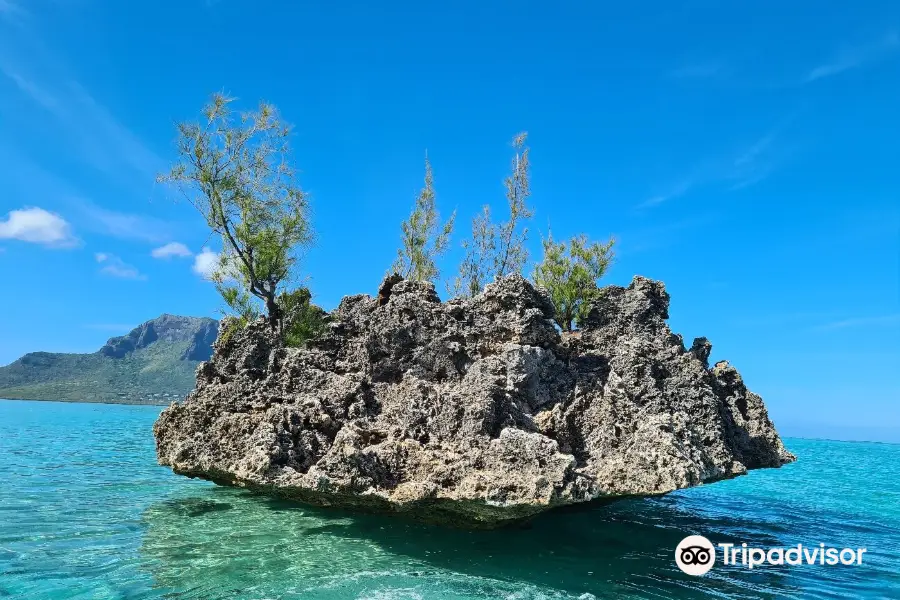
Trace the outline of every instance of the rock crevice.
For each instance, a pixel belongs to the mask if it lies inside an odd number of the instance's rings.
[[[427,521],[474,527],[494,527],[524,519],[556,506],[634,495],[656,495],[791,462],[760,397],[748,391],[736,370],[725,361],[709,367],[710,342],[698,337],[690,349],[667,326],[669,298],[662,283],[637,276],[628,288],[609,286],[592,306],[580,332],[562,335],[552,323],[553,308],[546,295],[519,276],[510,276],[490,285],[478,297],[441,302],[431,284],[387,278],[376,296],[347,296],[330,316],[327,333],[302,349],[283,348],[262,321],[217,341],[213,357],[198,368],[196,388],[184,402],[166,408],[154,427],[159,462],[184,475],[263,490],[318,505],[401,513]]]

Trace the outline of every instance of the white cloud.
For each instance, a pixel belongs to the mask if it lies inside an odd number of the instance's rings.
[[[11,211],[6,220],[0,222],[0,239],[13,239],[26,242],[41,244],[52,247],[71,247],[77,245],[78,241],[72,234],[71,227],[68,222],[58,215],[37,207],[32,207]]]
[[[13,144],[0,136],[0,163],[10,167],[4,172],[6,189],[12,196],[54,198],[58,203],[59,208],[64,211],[72,227],[80,232],[87,232],[127,240],[133,240],[160,245],[178,237],[186,229],[183,223],[170,219],[163,219],[136,212],[124,212],[104,208],[87,199],[86,194],[76,185],[63,179],[16,151]],[[129,206],[150,208],[150,203],[130,202],[126,196],[118,196],[116,206],[120,208]]]
[[[238,272],[233,263],[222,266],[222,256],[208,247],[204,247],[201,252],[194,257],[193,271],[197,274],[208,280],[212,280],[213,275],[218,271],[224,275],[224,281],[231,282],[237,281],[240,277]]]
[[[124,239],[145,241],[159,245],[178,237],[172,230],[177,228],[177,224],[140,213],[151,210],[149,206],[133,199],[142,199],[145,203],[152,193],[156,173],[163,169],[166,163],[96,97],[76,80],[65,59],[49,47],[29,22],[14,31],[0,30],[0,95],[19,98],[15,105],[17,126],[5,132],[0,145],[0,155],[9,154],[10,176],[30,191],[39,188],[41,193],[73,204],[67,214],[80,232],[85,230]],[[42,141],[51,145],[64,145],[72,158],[80,162],[81,168],[89,172],[92,166],[104,180],[115,187],[117,196],[113,211],[79,198],[86,197],[73,182],[50,173],[33,173],[31,182],[20,170],[28,161],[17,147],[23,139]],[[0,26],[5,11],[30,4],[24,0],[0,0]],[[26,167],[27,171],[45,171],[38,166]]]
[[[900,47],[900,36],[897,32],[893,31],[880,39],[868,44],[845,48],[830,61],[817,66],[809,71],[804,80],[805,84],[818,80],[837,75],[871,62]]]
[[[194,255],[184,244],[177,242],[171,242],[155,249],[151,253],[152,257],[160,259],[168,259],[174,257],[186,258]]]
[[[126,279],[142,280],[146,280],[146,276],[142,274],[134,267],[126,263],[116,256],[108,253],[95,253],[95,260],[102,265],[100,272],[109,276]]]
[[[193,271],[206,279],[211,279],[219,264],[219,254],[213,251],[209,247],[204,247],[200,253],[195,256],[194,260]]]

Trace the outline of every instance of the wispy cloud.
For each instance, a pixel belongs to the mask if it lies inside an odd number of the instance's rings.
[[[734,160],[734,167],[740,167],[754,164],[757,160],[773,143],[777,136],[778,130],[776,128],[759,138],[748,147]]]
[[[833,311],[820,311],[767,312],[765,307],[759,307],[760,312],[736,317],[732,322],[737,326],[756,329],[775,329],[784,330],[788,328],[793,329],[808,329],[813,323],[827,319],[835,319],[838,315]]]
[[[805,75],[803,82],[808,83],[834,76],[859,67],[876,60],[900,48],[900,35],[895,31],[891,31],[886,35],[870,43],[843,48],[832,59],[813,68]]]
[[[0,239],[9,239],[38,244],[53,248],[69,248],[77,246],[79,242],[73,234],[70,224],[59,215],[37,207],[28,207],[11,211],[5,220],[0,220]]]
[[[14,27],[21,27],[26,21],[30,15],[21,2],[14,0],[0,0],[0,25],[8,25]]]
[[[157,155],[150,150],[75,80],[64,81],[50,87],[24,75],[15,68],[0,62],[0,69],[18,88],[38,105],[55,117],[58,126],[79,148],[79,155],[94,167],[108,175],[121,176],[124,170],[128,178],[141,177],[148,182],[148,190],[155,175],[164,163]]]
[[[182,224],[142,214],[151,207],[143,208],[154,189],[155,173],[162,169],[163,161],[86,88],[82,85],[63,59],[46,45],[29,20],[21,28],[0,27],[0,109],[15,110],[16,117],[4,131],[0,154],[13,181],[6,183],[6,190],[18,188],[16,194],[27,200],[33,197],[52,198],[55,205],[65,209],[65,213],[80,234],[95,234],[159,245],[176,238],[175,231]],[[29,149],[40,143],[67,147],[66,156],[80,162],[87,177],[96,181],[98,173],[104,187],[85,190],[86,181],[77,176],[61,176],[35,161],[43,161],[41,155],[29,156]],[[107,208],[94,202],[93,198],[108,194],[114,189],[114,208]],[[3,10],[17,2],[24,6],[24,0],[1,0]]]
[[[782,131],[790,119],[787,119],[748,144],[725,156],[699,163],[685,175],[670,185],[661,187],[659,191],[636,205],[636,209],[648,209],[684,196],[698,189],[710,186],[720,186],[730,191],[735,191],[749,187],[766,179],[779,167],[784,160],[786,153],[778,144]]]
[[[730,182],[729,190],[734,191],[749,187],[766,179],[775,169],[776,161],[772,156],[773,145],[778,138],[780,126],[768,132],[749,145],[738,154],[725,174],[725,179]]]
[[[678,181],[674,184],[662,192],[651,197],[637,205],[637,208],[648,208],[659,205],[670,200],[680,197],[688,193],[697,184],[700,179],[695,175],[690,175]]]
[[[700,63],[686,64],[672,70],[667,73],[668,78],[680,80],[687,79],[707,79],[715,77],[723,73],[724,69],[724,65],[720,62],[706,62]]]
[[[25,13],[25,9],[18,3],[11,0],[0,0],[0,17],[5,18],[17,18],[23,16]]]
[[[691,242],[695,238],[686,232],[708,228],[718,220],[719,216],[710,210],[699,214],[650,226],[637,227],[614,232],[617,249],[616,254],[619,258],[647,252],[656,251]]]
[[[153,258],[164,259],[169,259],[174,257],[185,258],[193,256],[193,254],[187,246],[178,242],[171,242],[152,250],[151,255]]]
[[[886,327],[900,325],[900,313],[886,315],[850,318],[841,320],[837,320],[814,327],[814,331],[830,331],[842,329],[861,327]]]
[[[124,279],[141,280],[147,280],[146,276],[140,273],[137,268],[122,261],[118,256],[107,253],[96,253],[95,258],[98,263],[102,265],[100,271],[102,273],[110,276]]]
[[[150,149],[85,88],[80,84],[62,62],[44,47],[35,32],[26,32],[30,35],[14,36],[4,44],[0,53],[0,83],[6,78],[18,92],[51,117],[20,115],[18,120],[39,119],[42,125],[49,123],[54,130],[54,136],[63,139],[75,149],[71,154],[115,180],[130,187],[138,185],[149,191],[155,175],[164,164],[163,160]]]
[[[23,92],[39,105],[49,111],[55,111],[59,110],[59,106],[58,99],[51,95],[31,81],[25,78],[15,71],[9,68],[4,68],[3,72],[18,88],[22,92]]]
[[[149,216],[133,213],[120,212],[101,207],[87,200],[79,199],[71,201],[80,214],[85,226],[95,232],[120,239],[144,241],[154,243],[162,242],[172,237],[171,225],[166,221]]]

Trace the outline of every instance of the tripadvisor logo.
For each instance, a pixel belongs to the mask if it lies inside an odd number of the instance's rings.
[[[861,565],[866,548],[846,548],[840,549],[819,544],[818,546],[805,546],[801,544],[789,547],[777,547],[766,549],[750,547],[745,542],[739,546],[731,543],[720,543],[715,546],[706,537],[695,535],[684,538],[675,549],[675,562],[682,571],[693,576],[705,575],[716,562],[716,547],[720,548],[722,564],[730,566],[741,566],[750,569],[766,564],[799,566],[804,564],[833,566],[838,564],[847,565]]]
[[[685,538],[676,546],[675,557],[676,563],[681,570],[689,575],[698,576],[706,574],[712,567],[715,562],[715,550],[712,543],[703,536],[693,535]]]

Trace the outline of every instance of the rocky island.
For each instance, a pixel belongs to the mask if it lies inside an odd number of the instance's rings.
[[[195,391],[163,411],[154,427],[158,460],[180,474],[287,497],[315,505],[401,514],[428,522],[489,528],[521,521],[554,507],[623,497],[655,495],[741,475],[752,469],[778,467],[795,459],[784,447],[759,396],[748,391],[736,369],[725,361],[709,366],[710,342],[698,337],[689,348],[667,326],[669,296],[662,283],[637,276],[628,287],[606,286],[577,332],[562,334],[552,321],[554,309],[545,294],[517,274],[498,280],[475,297],[441,302],[432,284],[388,277],[376,296],[347,296],[328,317],[327,332],[303,348],[284,348],[263,319],[217,340],[212,358],[198,367]]]

